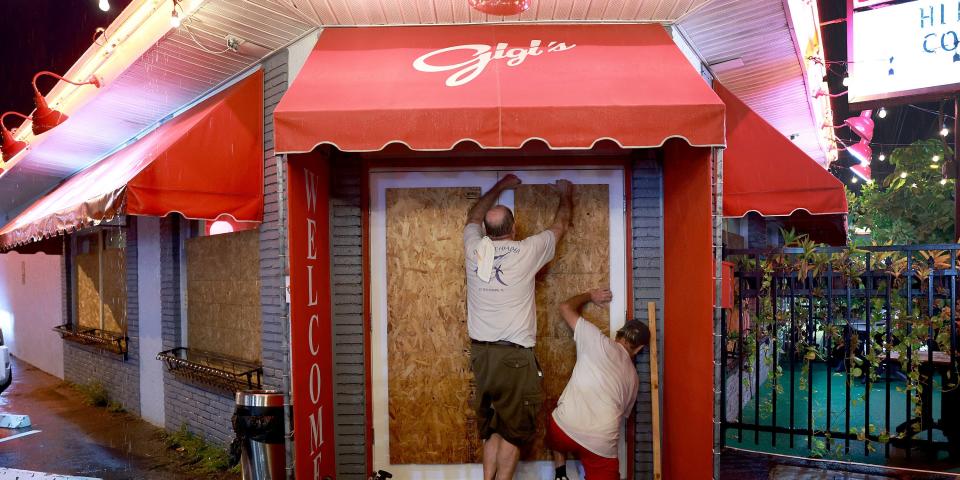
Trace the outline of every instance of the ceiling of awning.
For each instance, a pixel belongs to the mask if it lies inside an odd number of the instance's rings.
[[[0,211],[9,218],[62,180],[102,158],[236,75],[256,64],[265,56],[288,44],[315,28],[272,0],[207,0],[175,30],[171,29],[155,44],[145,46],[142,54],[133,58],[123,72],[97,92],[95,97],[70,115],[68,122],[35,139],[30,148],[0,179]],[[246,40],[238,52],[215,53],[225,49],[227,34]],[[131,3],[131,8],[153,0]],[[168,11],[167,2],[163,2],[163,11]]]
[[[808,155],[822,165],[826,164],[825,152],[820,140],[820,129],[824,122],[812,113],[811,87],[806,82],[802,56],[803,46],[797,46],[786,1],[726,0],[713,0],[692,15],[685,17],[677,25],[709,66],[738,59],[743,62],[739,66],[728,64],[714,72],[718,80],[785,136],[794,136],[794,143]]]
[[[281,4],[298,13],[304,18],[318,26],[406,25],[523,22],[608,21],[637,22],[674,22],[695,11],[711,0],[532,0],[530,9],[519,15],[506,17],[488,15],[471,8],[466,0],[418,0],[396,1],[374,0],[276,0]]]

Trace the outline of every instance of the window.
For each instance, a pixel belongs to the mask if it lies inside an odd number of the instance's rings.
[[[106,227],[75,237],[75,254],[73,258],[76,292],[75,298],[76,326],[81,329],[94,329],[121,334],[126,334],[126,233],[121,227]]]

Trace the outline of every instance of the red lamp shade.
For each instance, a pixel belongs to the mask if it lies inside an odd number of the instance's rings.
[[[469,0],[469,5],[473,8],[483,13],[500,16],[508,16],[517,15],[527,10],[530,5],[530,0]]]
[[[869,165],[872,158],[872,150],[867,140],[861,140],[861,141],[846,148],[847,152],[856,159],[863,165]]]
[[[869,165],[859,164],[861,165],[855,165],[850,168],[853,173],[865,181],[870,181],[872,178],[871,173],[871,169]]]
[[[859,136],[868,142],[872,141],[874,129],[874,122],[871,117],[872,115],[872,110],[865,110],[857,117],[852,117],[845,120],[843,123],[852,129]]]
[[[34,99],[36,109],[32,116],[32,130],[35,135],[39,135],[61,124],[67,120],[68,116],[57,110],[51,109],[48,105],[45,99],[36,86],[36,82],[39,77],[45,75],[49,75],[74,85],[84,85],[89,84],[101,88],[100,80],[96,77],[91,77],[91,79],[85,82],[74,82],[54,73],[46,71],[40,71],[33,77]]]
[[[0,151],[2,151],[2,157],[4,161],[8,161],[14,157],[27,147],[27,143],[22,141],[16,141],[11,131],[7,129],[5,125],[3,125],[3,119],[8,115],[14,115],[27,119],[28,117],[17,112],[7,112],[0,116],[0,134],[2,134],[2,145],[0,145]]]

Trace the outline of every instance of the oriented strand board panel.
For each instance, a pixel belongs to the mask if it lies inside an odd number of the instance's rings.
[[[95,250],[91,253],[78,254],[74,256],[76,275],[77,307],[77,324],[79,328],[101,328],[100,317],[99,273],[99,263],[98,254]]]
[[[192,238],[186,241],[187,273],[187,283],[188,347],[250,361],[259,362],[261,358],[261,333],[259,259],[259,241],[258,230],[247,230],[241,232]]]
[[[111,332],[126,332],[126,305],[127,301],[126,282],[126,257],[124,248],[108,248],[102,251],[102,290],[101,295],[103,306],[103,330]]]
[[[466,299],[462,231],[467,213],[480,193],[479,187],[386,189],[387,320],[390,457],[390,464],[457,464],[479,462],[481,445],[477,436],[475,415],[471,406],[473,376],[469,364],[469,341],[466,325]]]
[[[558,305],[568,298],[592,288],[609,287],[610,278],[609,251],[609,189],[607,185],[575,185],[572,228],[559,243],[555,258],[538,275],[536,289],[537,315],[537,344],[535,352],[544,374],[545,400],[538,425],[546,425],[547,416],[552,412],[571,374],[576,358],[572,332],[560,316]],[[515,213],[518,235],[522,238],[541,231],[552,224],[559,200],[554,188],[549,185],[521,185],[515,191]],[[610,315],[608,310],[590,304],[584,310],[584,317],[599,327],[605,334],[609,334]],[[525,460],[546,460],[551,458],[544,444],[544,431],[542,426],[533,445],[522,454]]]

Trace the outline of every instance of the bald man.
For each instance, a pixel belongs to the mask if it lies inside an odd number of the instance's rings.
[[[545,231],[518,241],[512,212],[508,207],[494,204],[501,193],[520,184],[520,179],[513,175],[506,175],[471,208],[464,231],[467,284],[468,333],[471,339],[471,364],[476,380],[476,404],[479,434],[484,441],[483,466],[485,480],[512,480],[519,458],[519,447],[530,442],[536,432],[537,416],[543,400],[542,377],[533,350],[536,339],[536,308],[534,294],[535,274],[554,257],[556,244],[566,232],[571,220],[572,198],[572,184],[566,180],[557,180],[560,201],[552,226]]]

